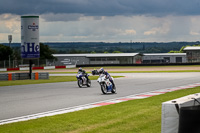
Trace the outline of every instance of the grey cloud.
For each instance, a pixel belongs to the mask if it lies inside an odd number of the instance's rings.
[[[80,19],[80,17],[83,17],[83,15],[79,14],[75,14],[77,13],[73,14],[69,13],[71,14],[56,14],[51,13],[47,14],[44,14],[40,16],[47,21],[76,21]]]
[[[0,14],[8,13],[20,15],[33,14],[39,14],[37,15],[53,13],[54,14],[67,14],[65,13],[74,14],[81,14],[87,16],[104,16],[127,15],[149,15],[153,16],[178,15],[199,15],[200,13],[200,1],[198,0],[27,0],[8,0],[4,1],[0,1]]]

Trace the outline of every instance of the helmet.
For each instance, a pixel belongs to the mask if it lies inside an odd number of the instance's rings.
[[[83,72],[82,71],[82,68],[80,66],[79,71]]]
[[[103,73],[104,71],[104,69],[102,67],[99,71],[99,73]]]

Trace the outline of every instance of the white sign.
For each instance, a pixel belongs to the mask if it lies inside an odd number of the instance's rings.
[[[21,16],[21,57],[23,58],[27,58],[29,59],[34,58],[38,58],[40,57],[40,53],[39,36],[39,16]]]

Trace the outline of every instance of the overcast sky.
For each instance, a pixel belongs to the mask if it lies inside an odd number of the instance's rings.
[[[158,42],[181,41],[200,41],[200,0],[4,0],[6,1],[0,0],[0,42],[8,42],[8,35],[13,35],[13,42],[21,42],[21,16],[26,15],[38,15],[40,18],[40,42],[83,42],[90,42],[94,41],[97,42],[101,41],[106,42]]]

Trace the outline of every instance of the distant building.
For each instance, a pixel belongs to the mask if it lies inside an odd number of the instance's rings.
[[[56,65],[69,65],[73,64],[80,65],[86,64],[84,65],[91,64],[138,64],[142,62],[142,55],[138,53],[102,53],[100,54],[54,54],[53,56],[57,58],[58,59],[55,64]]]
[[[152,53],[148,54],[143,54],[143,59],[142,63],[145,64],[153,64],[168,63],[185,63],[187,62],[186,53]]]
[[[151,64],[170,63],[186,63],[187,61],[186,57],[186,53],[157,53],[149,54],[131,53],[101,53],[97,54],[54,54],[53,56],[57,58],[58,59],[55,63],[56,66],[69,65],[85,65],[112,64],[142,64],[140,63],[147,64]]]
[[[189,46],[185,48],[184,49],[185,53],[186,51],[188,63],[193,63],[200,62],[200,46]]]

